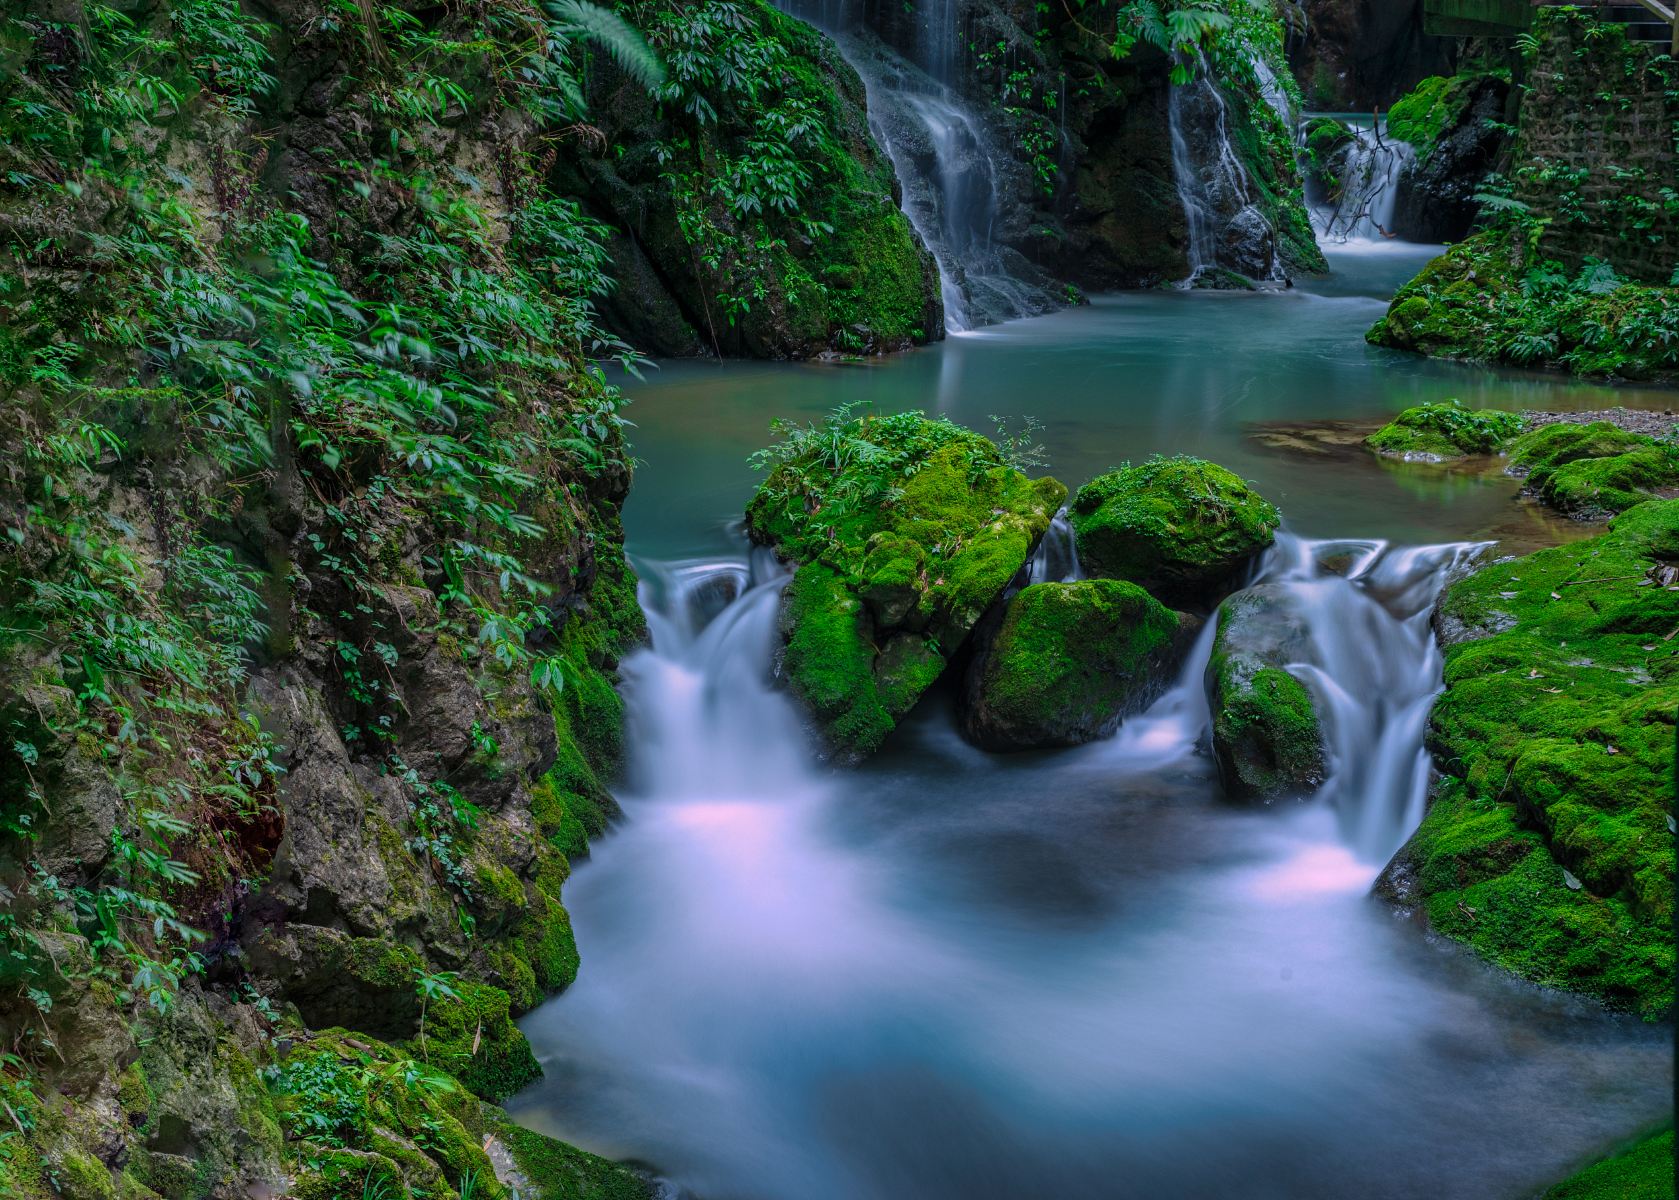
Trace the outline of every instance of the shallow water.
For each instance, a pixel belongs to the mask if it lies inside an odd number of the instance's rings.
[[[705,1200],[986,1200],[1011,1196],[1521,1198],[1666,1114],[1671,1093],[1670,1034],[1504,978],[1392,917],[1367,888],[1414,814],[1415,704],[1397,703],[1340,742],[1337,773],[1313,804],[1247,811],[1220,803],[1210,760],[1195,748],[1206,720],[1193,662],[1179,687],[1104,743],[1057,754],[987,755],[960,742],[944,695],[930,696],[876,760],[852,773],[816,768],[789,704],[766,683],[779,576],[767,555],[749,563],[727,528],[753,486],[742,460],[774,415],[812,417],[847,399],[926,409],[986,428],[988,413],[1038,415],[1057,475],[1070,482],[1155,451],[1203,453],[1255,480],[1299,534],[1417,543],[1556,536],[1502,475],[1387,468],[1360,455],[1271,451],[1247,436],[1251,423],[1378,420],[1405,404],[1454,396],[1478,407],[1670,406],[1673,397],[1427,363],[1364,347],[1358,336],[1424,252],[1390,245],[1335,258],[1336,277],[1284,296],[1126,295],[865,367],[671,364],[634,392],[637,451],[647,462],[625,515],[658,647],[625,663],[633,759],[621,796],[629,818],[566,885],[584,965],[575,987],[523,1021],[547,1076],[510,1106],[521,1121],[605,1154],[644,1161]],[[1272,562],[1316,618],[1330,685],[1425,698],[1439,670],[1415,617],[1423,566],[1448,553],[1390,551],[1406,578],[1356,586]],[[1403,668],[1360,685],[1358,672],[1381,662]]]

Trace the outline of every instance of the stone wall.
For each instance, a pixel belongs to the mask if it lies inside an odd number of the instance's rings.
[[[1543,245],[1546,254],[1574,266],[1590,256],[1608,261],[1622,274],[1653,283],[1667,283],[1679,266],[1679,201],[1664,198],[1663,189],[1679,189],[1679,152],[1675,148],[1679,121],[1679,68],[1652,46],[1629,42],[1622,26],[1599,22],[1576,10],[1552,8],[1539,13],[1534,31],[1540,45],[1530,61],[1512,172],[1516,198],[1551,220]]]

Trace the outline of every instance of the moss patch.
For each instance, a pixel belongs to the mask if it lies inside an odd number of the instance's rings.
[[[933,681],[1027,559],[1065,496],[1065,488],[1053,479],[1031,480],[1008,464],[990,440],[949,422],[909,413],[884,417],[833,417],[820,429],[782,429],[784,441],[768,455],[775,468],[748,505],[748,527],[756,540],[774,545],[799,566],[783,600],[782,625],[787,644],[783,665],[791,687],[809,708],[830,747],[852,759],[873,751]]]
[[[1439,620],[1459,640],[1447,650],[1444,692],[1431,715],[1430,744],[1446,779],[1421,827],[1389,868],[1391,891],[1424,906],[1434,927],[1527,979],[1589,994],[1655,1019],[1671,1010],[1674,960],[1672,937],[1674,846],[1670,828],[1675,711],[1679,706],[1679,594],[1666,586],[1664,571],[1679,559],[1679,502],[1658,500],[1623,512],[1602,537],[1486,567],[1450,588],[1442,599]]]
[[[1546,1192],[1542,1200],[1672,1200],[1675,1194],[1674,1132],[1671,1128],[1642,1140],[1630,1149],[1592,1165]]]
[[[459,999],[435,999],[427,1008],[424,1035],[404,1044],[403,1049],[426,1062],[450,1073],[474,1094],[493,1102],[501,1101],[542,1076],[526,1037],[511,1020],[509,995],[496,987],[462,980],[454,985]]]
[[[1080,488],[1070,510],[1081,562],[1091,574],[1133,581],[1168,603],[1202,606],[1238,579],[1253,557],[1272,543],[1280,518],[1276,509],[1227,469],[1195,457],[1153,458],[1100,477]]]
[[[1286,796],[1305,798],[1321,784],[1327,771],[1324,733],[1310,690],[1283,667],[1304,653],[1298,622],[1282,598],[1260,586],[1232,597],[1219,609],[1217,635],[1206,675],[1213,718],[1212,738],[1214,754],[1226,793],[1235,799],[1269,801]]]
[[[1179,617],[1133,583],[1104,579],[1034,585],[1022,590],[1010,602],[997,636],[977,667],[964,724],[980,744],[998,748],[1073,745],[1098,737],[1158,684],[1167,667],[1163,661],[1179,636]]]
[[[534,1190],[522,1193],[530,1200],[648,1200],[653,1193],[645,1181],[625,1167],[502,1119],[494,1124],[494,1135],[502,1141],[518,1169]]]
[[[1366,439],[1365,444],[1379,453],[1408,459],[1439,460],[1498,453],[1523,431],[1523,419],[1518,414],[1496,410],[1466,410],[1453,401],[1445,404],[1425,404],[1404,410],[1392,421]]]

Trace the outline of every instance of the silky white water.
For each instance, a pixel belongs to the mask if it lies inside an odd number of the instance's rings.
[[[1312,541],[1283,536],[1253,583],[1287,600],[1309,632],[1297,671],[1327,703],[1335,768],[1320,794],[1301,804],[1248,810],[1222,803],[1206,754],[1208,626],[1170,692],[1107,740],[1066,753],[993,757],[962,744],[943,699],[926,702],[877,761],[850,773],[820,769],[772,672],[782,569],[765,550],[724,559],[640,564],[654,645],[625,662],[631,764],[622,798],[628,821],[566,885],[584,963],[574,988],[524,1021],[547,1077],[512,1105],[520,1119],[601,1152],[654,1164],[673,1191],[716,1200],[929,1200],[1051,1196],[1488,1198],[1513,1181],[1540,1182],[1607,1129],[1641,1120],[1657,1042],[1643,1029],[1503,979],[1400,928],[1367,893],[1382,862],[1415,821],[1427,767],[1418,717],[1440,679],[1426,618],[1436,590],[1479,547]],[[1534,1144],[1562,1087],[1593,1089],[1593,1103]],[[1041,579],[1075,575],[1077,563],[1052,539],[1033,565]]]

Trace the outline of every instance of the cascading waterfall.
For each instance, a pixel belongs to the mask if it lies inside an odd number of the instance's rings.
[[[780,8],[827,31],[864,84],[871,133],[892,163],[902,189],[901,208],[938,265],[947,330],[959,332],[1052,310],[1058,303],[1045,287],[1025,277],[1032,273],[1028,263],[995,239],[999,197],[1003,189],[1003,160],[984,123],[954,88],[961,36],[957,0],[938,0],[916,13],[920,19],[911,62],[865,29],[860,9],[844,0],[780,0]]]
[[[1323,716],[1330,751],[1328,778],[1319,796],[1335,809],[1344,842],[1364,861],[1386,862],[1421,820],[1431,765],[1422,738],[1431,704],[1441,685],[1442,661],[1430,627],[1430,614],[1444,583],[1488,547],[1484,542],[1397,548],[1383,541],[1314,541],[1283,534],[1262,565],[1258,583],[1305,630],[1306,648],[1301,660],[1288,668],[1310,688]]]
[[[1175,185],[1186,217],[1190,273],[1181,283],[1189,287],[1208,280],[1212,271],[1224,268],[1259,282],[1282,283],[1286,278],[1273,229],[1255,201],[1254,187],[1230,140],[1228,105],[1204,63],[1189,82],[1172,86],[1168,105]]]
[[[1041,540],[1028,566],[1028,584],[1075,581],[1084,577],[1077,553],[1075,535],[1066,511],[1063,507],[1054,517],[1049,528]]]
[[[1334,182],[1328,189],[1316,184],[1308,188],[1308,199],[1314,226],[1320,239],[1338,244],[1394,238],[1393,223],[1402,179],[1415,159],[1415,152],[1408,142],[1387,138],[1385,117],[1366,121],[1348,120],[1344,123],[1353,137],[1336,153],[1327,172]]]

